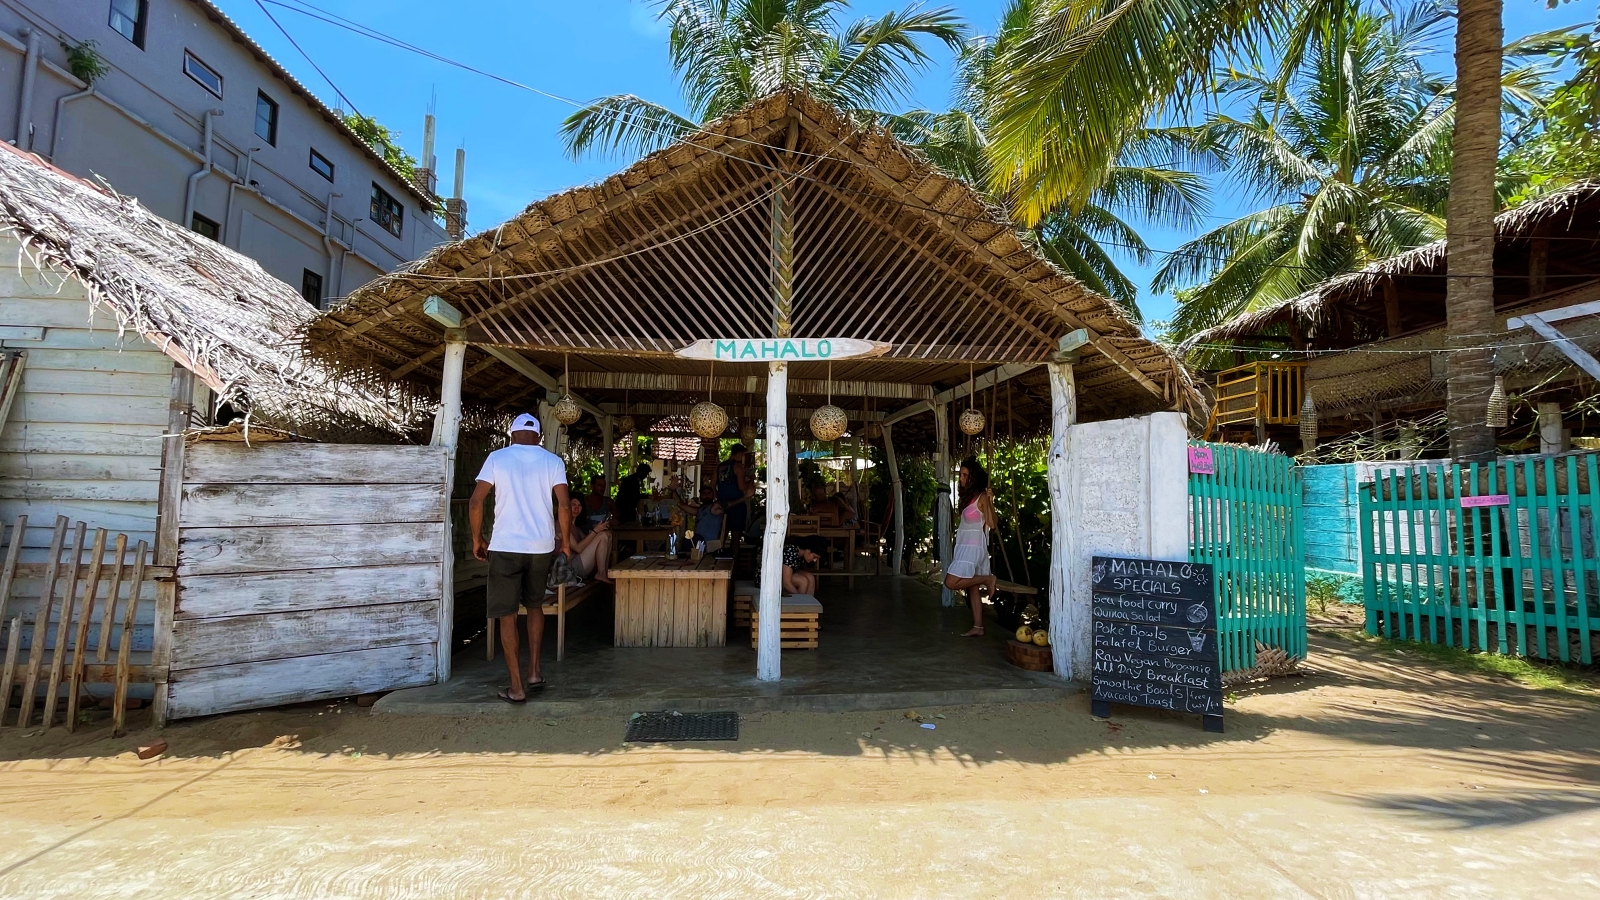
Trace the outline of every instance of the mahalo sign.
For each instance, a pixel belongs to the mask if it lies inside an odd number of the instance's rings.
[[[879,356],[889,351],[892,345],[885,342],[848,338],[734,338],[730,339],[703,339],[674,352],[677,357],[730,362],[822,361]]]
[[[1096,556],[1092,558],[1092,636],[1091,713],[1106,718],[1114,702],[1203,715],[1204,729],[1217,732],[1223,731],[1220,661],[1218,654],[1212,566],[1208,564]]]

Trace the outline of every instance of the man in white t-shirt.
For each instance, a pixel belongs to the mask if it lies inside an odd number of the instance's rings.
[[[541,648],[544,623],[542,608],[549,572],[558,546],[564,555],[570,555],[571,515],[564,462],[557,456],[541,447],[540,421],[530,414],[517,415],[510,428],[511,445],[490,453],[477,477],[477,484],[468,506],[474,557],[488,561],[487,614],[496,620],[512,686],[497,695],[508,703],[525,703],[528,691],[545,687],[541,672]],[[524,684],[520,669],[517,621],[519,606],[526,607],[530,659],[529,678]],[[493,540],[482,538],[483,505],[491,490],[495,493]]]

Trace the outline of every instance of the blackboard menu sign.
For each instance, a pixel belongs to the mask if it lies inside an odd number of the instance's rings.
[[[1211,566],[1207,564],[1096,556],[1092,558],[1092,646],[1091,707],[1093,716],[1110,716],[1110,703],[1122,703],[1202,715],[1206,731],[1222,732],[1223,710]]]

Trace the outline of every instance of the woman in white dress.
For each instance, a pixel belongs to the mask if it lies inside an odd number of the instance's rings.
[[[993,598],[999,580],[991,572],[987,540],[988,531],[996,526],[988,474],[975,457],[969,457],[960,463],[957,514],[958,524],[952,558],[947,568],[944,583],[949,589],[967,591],[973,615],[973,626],[964,636],[983,636],[982,602],[986,598]]]

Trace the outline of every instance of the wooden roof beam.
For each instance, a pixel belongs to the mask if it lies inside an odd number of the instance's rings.
[[[558,380],[544,371],[521,354],[514,350],[488,345],[477,345],[478,348],[546,390],[551,391],[561,390]],[[606,415],[602,410],[571,392],[570,385],[566,393],[581,408],[595,416],[602,417]]]
[[[1086,329],[1090,344],[1114,362],[1135,381],[1165,402],[1170,402],[1164,389],[1147,375],[1123,352],[1111,344],[1094,329],[1089,327],[1072,312],[1044,293],[1033,283],[1014,270],[979,241],[952,225],[938,211],[913,206],[924,211],[928,219],[949,236],[994,267],[996,271],[1040,305],[1073,329]],[[824,128],[797,108],[791,112],[816,133],[824,135],[833,148],[865,171],[872,180],[888,190],[905,190],[901,185],[852,148],[832,138]]]

